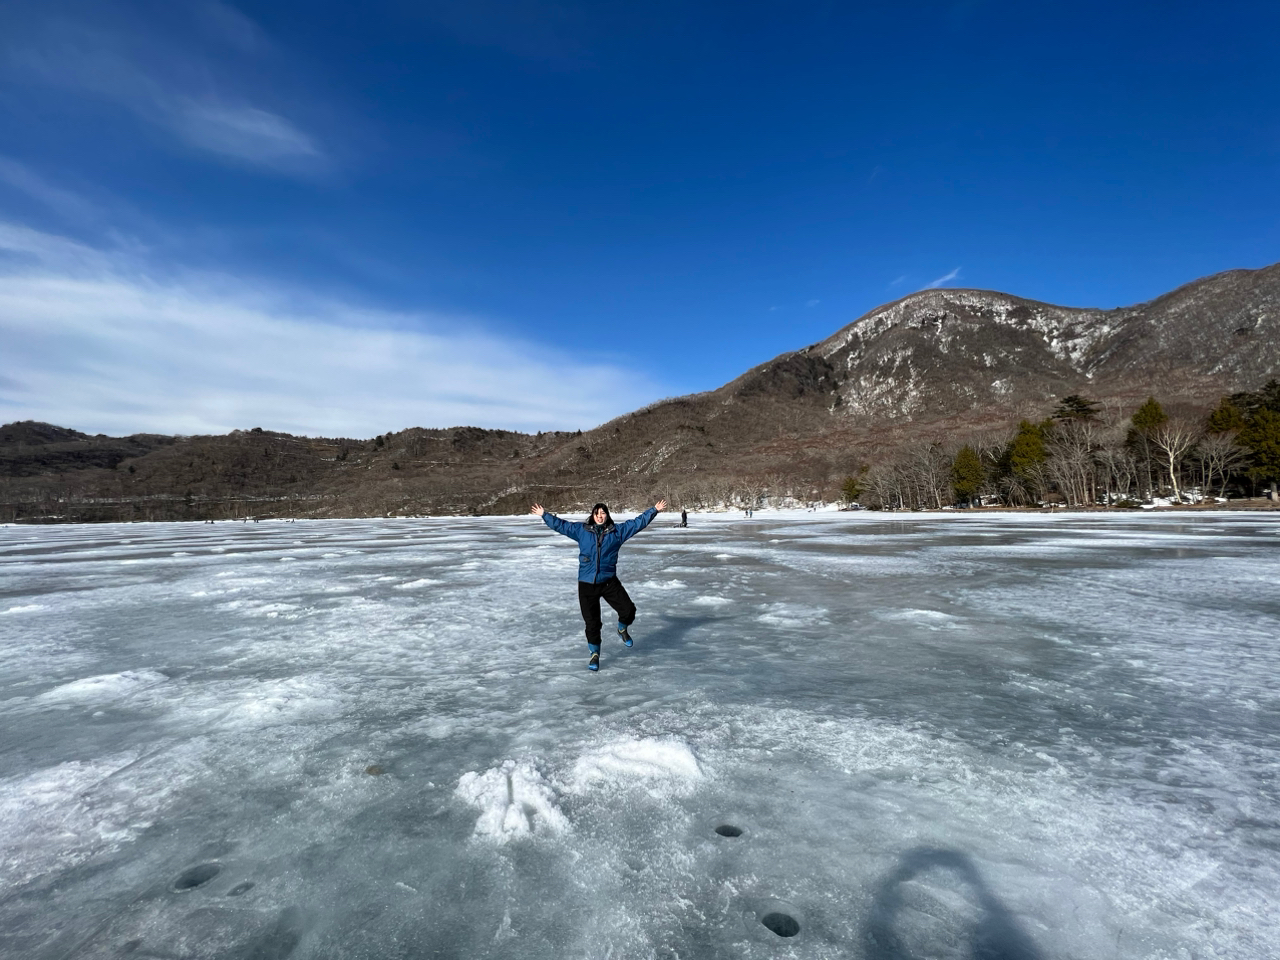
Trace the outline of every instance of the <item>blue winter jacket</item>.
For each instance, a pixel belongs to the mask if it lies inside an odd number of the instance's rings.
[[[640,515],[619,525],[615,525],[610,519],[603,527],[588,523],[566,521],[545,511],[542,518],[548,527],[578,542],[580,551],[578,580],[591,583],[601,583],[615,576],[619,549],[624,542],[645,528],[659,512],[651,507]]]

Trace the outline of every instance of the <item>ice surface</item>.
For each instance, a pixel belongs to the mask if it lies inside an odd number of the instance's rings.
[[[1254,514],[1059,516],[759,513],[753,518],[693,515],[686,530],[665,515],[624,548],[619,571],[640,611],[631,650],[607,635],[600,674],[589,674],[576,600],[576,549],[531,518],[0,528],[0,956],[19,958],[472,958],[1256,958],[1276,956],[1280,935],[1280,692],[1280,518]]]

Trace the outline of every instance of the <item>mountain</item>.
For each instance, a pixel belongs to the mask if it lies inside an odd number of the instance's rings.
[[[914,294],[862,316],[823,341],[763,363],[715,391],[663,401],[585,434],[588,448],[604,447],[604,458],[640,472],[660,473],[677,464],[744,472],[774,471],[818,477],[818,460],[837,467],[856,458],[917,440],[950,438],[1006,426],[1023,417],[1042,419],[1065,395],[1084,394],[1125,415],[1153,393],[1172,406],[1205,407],[1233,391],[1256,388],[1280,371],[1280,266],[1256,270],[1235,270],[1192,283],[1147,304],[1111,310],[1060,307],[985,290],[930,290]]]
[[[525,434],[468,427],[407,430],[367,440],[300,438],[258,429],[217,437],[96,437],[32,421],[0,427],[0,518],[110,519],[277,515],[378,515],[388,513],[500,513],[524,510],[532,499],[557,507],[589,503],[601,496],[634,506],[662,495],[676,502],[715,502],[733,494],[786,493],[802,498],[832,497],[842,475],[922,440],[954,443],[979,434],[1006,434],[1019,418],[1042,419],[1068,394],[1099,400],[1115,419],[1124,418],[1150,394],[1169,407],[1204,410],[1227,393],[1256,389],[1280,372],[1280,268],[1279,264],[1256,270],[1234,270],[1191,283],[1148,303],[1111,310],[1061,307],[984,290],[928,290],[873,310],[817,344],[775,357],[714,391],[661,401],[585,432]]]
[[[919,293],[869,313],[807,351],[831,366],[837,393],[847,416],[870,415],[889,417],[951,416],[966,410],[1046,401],[1075,392],[1103,399],[1125,399],[1154,390],[1207,402],[1243,383],[1259,383],[1275,373],[1280,355],[1280,264],[1260,270],[1234,270],[1190,284],[1147,304],[1114,310],[1065,308],[979,290],[935,290]]]

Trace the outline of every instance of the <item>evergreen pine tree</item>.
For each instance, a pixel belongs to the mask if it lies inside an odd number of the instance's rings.
[[[862,479],[870,469],[864,465],[858,470],[857,475],[851,475],[846,477],[841,486],[841,491],[843,499],[850,504],[856,503],[864,491]]]
[[[1223,397],[1216,408],[1208,415],[1205,425],[1206,432],[1212,434],[1222,434],[1243,429],[1246,424],[1244,416],[1240,410],[1232,401],[1230,397]]]
[[[966,445],[957,454],[953,462],[951,472],[952,486],[958,502],[970,502],[977,496],[986,479],[985,471],[979,455],[971,446]]]
[[[1016,433],[995,462],[992,480],[996,481],[1012,502],[1033,501],[1043,485],[1038,468],[1048,460],[1046,441],[1053,424],[1050,419],[1037,424],[1024,419],[1019,424]]]
[[[1274,413],[1280,414],[1280,380],[1272,378],[1257,394],[1260,405]]]
[[[1243,415],[1247,420],[1257,409],[1267,409],[1280,414],[1280,381],[1273,379],[1259,390],[1254,392],[1241,392],[1231,395],[1229,400]]]
[[[1010,471],[1023,478],[1029,477],[1033,469],[1047,460],[1045,441],[1046,430],[1044,424],[1034,424],[1024,419],[1019,423],[1017,432],[1006,453],[1005,459]]]
[[[1100,405],[1100,401],[1095,401],[1073,394],[1063,399],[1051,415],[1052,420],[1097,420],[1097,415],[1096,407]]]
[[[1250,450],[1249,475],[1256,481],[1272,485],[1273,491],[1280,483],[1280,412],[1275,412],[1266,407],[1260,407],[1249,419],[1245,427],[1239,434],[1239,442]]]
[[[1131,419],[1133,430],[1141,433],[1151,431],[1167,422],[1169,418],[1159,403],[1153,397],[1149,397],[1133,415]]]

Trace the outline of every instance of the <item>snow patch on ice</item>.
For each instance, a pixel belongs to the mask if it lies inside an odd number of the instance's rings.
[[[646,581],[640,584],[641,588],[652,590],[672,590],[683,589],[687,586],[684,582],[677,579],[663,581],[655,580]]]
[[[157,671],[144,670],[102,675],[79,679],[56,687],[40,695],[39,700],[99,700],[120,698],[159,683],[166,683],[169,678]]]
[[[41,604],[26,604],[11,607],[0,613],[5,614],[28,613],[46,609],[46,606]]]
[[[395,585],[394,589],[405,590],[413,590],[442,583],[443,581],[437,579],[425,578],[422,578]]]
[[[287,614],[299,609],[298,605],[280,602],[270,603],[264,603],[248,600],[235,600],[219,604],[220,609],[228,611],[237,611],[254,616],[264,616],[268,618],[275,618],[283,614]]]
[[[572,793],[582,793],[599,784],[619,786],[640,782],[661,782],[681,793],[703,778],[701,767],[689,746],[677,740],[646,739],[621,741],[589,752],[576,761],[570,779]]]
[[[820,608],[812,608],[794,604],[781,603],[764,604],[763,612],[757,615],[756,620],[761,623],[777,626],[792,626],[804,623],[825,622],[826,609]]]
[[[472,835],[476,838],[501,843],[516,839],[534,836],[557,836],[569,830],[568,820],[558,808],[558,799],[554,789],[532,762],[507,760],[500,766],[484,773],[468,772],[461,776],[454,795],[481,811]]]
[[[715,607],[727,605],[734,603],[731,599],[725,597],[710,595],[706,595],[695,598],[689,602],[694,605],[711,606]]]
[[[893,621],[910,621],[940,624],[951,622],[957,619],[953,616],[939,611],[923,609],[899,609],[901,610],[882,611],[875,614],[881,619]]]

